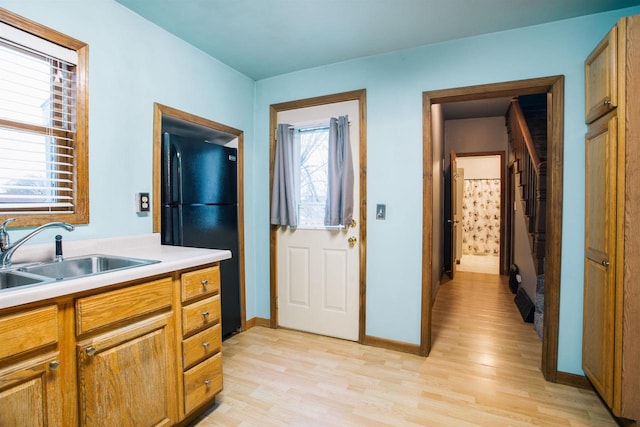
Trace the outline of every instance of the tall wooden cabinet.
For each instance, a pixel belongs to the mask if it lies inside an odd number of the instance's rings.
[[[616,416],[640,421],[640,88],[640,15],[621,19],[585,60],[586,104],[586,121],[588,128],[585,140],[586,158],[584,309],[583,336],[583,369],[594,387]]]

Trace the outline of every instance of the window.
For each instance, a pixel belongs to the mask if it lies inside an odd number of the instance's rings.
[[[324,227],[325,208],[327,193],[328,171],[328,127],[316,128],[299,129],[300,159],[299,184],[298,227]]]
[[[0,9],[0,213],[3,217],[16,216],[19,226],[39,225],[51,221],[64,221],[77,224],[88,223],[88,182],[87,87],[88,45],[6,11]]]
[[[329,130],[328,126],[297,129],[299,144],[299,177],[298,217],[298,228],[325,228],[324,223],[328,181],[328,144]]]

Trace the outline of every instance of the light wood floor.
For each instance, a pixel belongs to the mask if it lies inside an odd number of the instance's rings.
[[[476,273],[499,274],[499,255],[479,255],[465,254],[461,256],[460,263],[457,265],[456,270],[462,272],[472,272]]]
[[[229,339],[223,344],[224,390],[218,397],[216,407],[197,423],[198,427],[217,426],[499,426],[615,426],[613,419],[592,391],[545,382],[539,370],[541,344],[531,325],[522,322],[504,280],[496,276],[461,272],[439,290],[434,308],[433,349],[428,358],[356,344],[351,342],[282,329],[276,330],[257,327]]]

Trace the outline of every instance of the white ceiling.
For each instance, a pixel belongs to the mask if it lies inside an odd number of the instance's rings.
[[[256,81],[282,74],[357,58],[461,38],[538,24],[638,5],[640,0],[152,0],[115,0],[121,4]]]

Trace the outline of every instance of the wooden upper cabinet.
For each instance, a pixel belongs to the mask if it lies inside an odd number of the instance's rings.
[[[614,26],[607,35],[592,52],[585,61],[585,77],[586,123],[591,123],[614,108],[618,106],[617,86],[618,26]]]

